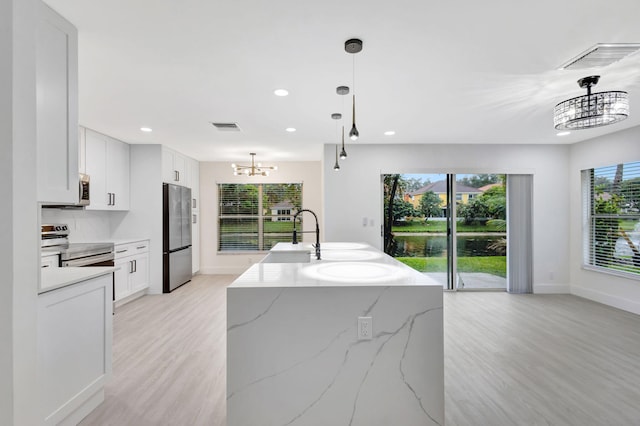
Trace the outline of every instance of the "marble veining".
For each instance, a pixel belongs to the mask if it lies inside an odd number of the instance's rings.
[[[248,320],[241,323],[232,325],[227,327],[227,332],[229,332],[235,329],[236,328],[245,326],[259,319],[263,316],[267,314],[271,308],[278,300],[282,294],[284,290],[284,289],[277,294],[277,295],[267,307],[265,310],[253,318]]]
[[[227,426],[305,426],[328,425],[371,426],[398,424],[405,426],[444,425],[444,366],[442,316],[442,290],[440,284],[427,282],[417,273],[408,272],[406,278],[371,285],[310,282],[300,271],[304,266],[271,264],[262,268],[256,265],[227,289]],[[372,317],[372,339],[358,340],[357,319],[361,316]],[[389,264],[393,262],[383,255],[383,262]]]

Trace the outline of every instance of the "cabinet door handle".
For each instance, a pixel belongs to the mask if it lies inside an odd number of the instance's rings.
[[[116,194],[114,193],[112,193],[113,197],[113,204],[111,205],[115,206],[116,204]]]
[[[175,170],[174,171],[174,181],[179,181],[179,172]]]
[[[129,273],[133,273],[134,272],[133,269],[133,261],[129,261],[130,266],[129,271]]]
[[[134,264],[134,272],[137,272],[137,260],[133,260]]]
[[[47,264],[46,264],[41,266],[43,267],[41,268],[46,268],[51,266]]]
[[[197,208],[197,201],[194,197],[192,200],[192,208],[195,208],[193,209]]]
[[[143,249],[147,247],[145,246],[138,246],[135,248],[139,249]]]
[[[193,224],[197,223],[197,217],[194,213],[192,216],[192,222]]]
[[[126,249],[122,249],[124,250],[120,250],[116,251],[116,254],[123,253],[129,251]]]

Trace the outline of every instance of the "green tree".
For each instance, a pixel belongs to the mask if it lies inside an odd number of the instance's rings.
[[[486,185],[500,182],[502,175],[494,174],[477,174],[457,180],[458,183],[471,187],[475,188],[479,188]]]
[[[430,182],[428,179],[423,181],[422,179],[418,178],[406,178],[402,175],[401,178],[405,183],[404,187],[406,191],[415,191],[429,184]]]
[[[605,193],[602,189],[596,187],[594,191],[594,213],[596,216],[594,226],[594,253],[595,251],[594,264],[601,266],[607,266],[613,263],[613,259],[616,243],[619,236],[619,220],[614,217],[604,217],[596,215],[614,215],[619,214],[622,197]]]
[[[394,222],[398,221],[407,217],[415,216],[416,212],[413,206],[410,202],[396,199],[393,204],[393,218]]]
[[[422,196],[420,200],[418,211],[421,214],[426,218],[433,217],[441,217],[441,207],[442,201],[438,195],[431,191],[426,191]]]
[[[469,224],[474,222],[478,223],[482,223],[492,219],[506,219],[506,192],[504,184],[489,189],[478,197],[465,204],[458,205],[457,212],[458,217],[463,218],[465,223]]]

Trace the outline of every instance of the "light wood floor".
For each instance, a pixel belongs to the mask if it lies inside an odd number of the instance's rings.
[[[512,295],[496,292],[445,293],[445,409],[447,425],[491,425],[640,425],[640,317],[569,295]],[[118,309],[114,318],[114,353],[113,376],[107,387],[105,402],[83,421],[81,425],[225,425],[225,288],[236,278],[232,276],[198,276],[190,283],[168,295],[147,296]]]

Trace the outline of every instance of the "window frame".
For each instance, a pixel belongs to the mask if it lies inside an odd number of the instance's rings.
[[[221,255],[254,254],[262,254],[266,253],[270,250],[265,248],[265,237],[272,237],[280,234],[285,235],[285,232],[265,232],[264,221],[272,221],[276,218],[275,222],[283,224],[289,223],[294,224],[292,218],[298,208],[294,205],[289,214],[271,214],[271,208],[265,213],[265,207],[263,203],[264,187],[268,185],[295,185],[299,186],[300,209],[303,208],[303,182],[246,182],[242,183],[236,182],[220,182],[216,184],[217,208],[216,254]],[[223,219],[253,219],[257,221],[257,237],[258,241],[256,250],[224,250],[221,244],[223,234],[221,225]],[[230,185],[237,186],[254,186],[257,190],[257,197],[256,214],[222,214],[221,203],[221,187]],[[302,228],[302,219],[297,220]]]
[[[596,248],[598,241],[596,235],[598,234],[597,221],[626,220],[635,220],[640,224],[640,211],[636,212],[600,213],[595,212],[596,206],[596,196],[600,195],[600,203],[602,199],[602,194],[596,194],[596,172],[618,166],[616,164],[581,170],[582,202],[582,217],[583,245],[582,268],[586,270],[594,271],[640,281],[640,272],[618,269],[617,268],[635,268],[633,257],[630,264],[626,263],[619,257],[609,265],[597,264],[603,260]],[[629,180],[633,180],[640,176],[636,176],[640,168],[640,161],[630,161],[632,162],[619,163],[635,172]],[[617,250],[616,246],[623,234],[617,236],[612,252],[612,260]],[[623,176],[622,182],[626,181]]]

